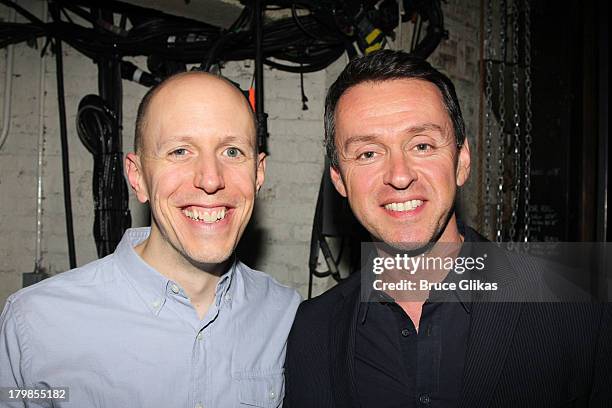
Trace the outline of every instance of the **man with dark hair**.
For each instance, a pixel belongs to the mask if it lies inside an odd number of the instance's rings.
[[[191,72],[172,76],[147,94],[139,108],[135,153],[128,153],[125,162],[127,177],[139,201],[150,203],[152,227],[129,229],[113,254],[25,289],[10,297],[0,319],[0,406],[31,406],[32,401],[22,401],[22,394],[6,395],[1,387],[27,391],[40,388],[68,387],[67,393],[53,402],[55,407],[229,407],[264,403],[267,408],[282,405],[284,385],[283,369],[287,337],[300,299],[296,291],[280,284],[266,274],[251,269],[237,260],[234,251],[252,214],[255,196],[264,181],[265,155],[257,152],[254,116],[247,99],[227,80],[203,72]]]
[[[286,407],[486,407],[603,406],[610,401],[611,357],[610,308],[601,304],[521,302],[517,299],[540,300],[545,288],[537,278],[537,267],[526,261],[520,267],[501,250],[489,248],[489,259],[478,247],[487,241],[472,229],[458,222],[454,207],[458,187],[465,183],[470,173],[470,147],[455,90],[451,81],[424,61],[398,51],[382,51],[351,61],[328,91],[325,113],[325,138],[332,182],[340,194],[346,197],[355,216],[371,235],[374,247],[362,265],[361,271],[317,298],[301,303],[289,338],[286,368]],[[443,250],[453,261],[470,258],[483,261],[483,270],[472,272],[486,283],[487,294],[472,288],[461,290],[458,267],[438,267],[429,275],[421,268],[394,281],[400,266],[390,266],[391,280],[373,278],[377,260],[393,260],[393,255],[424,259]],[[411,294],[412,286],[425,280],[427,285]],[[404,289],[394,290],[401,281]]]

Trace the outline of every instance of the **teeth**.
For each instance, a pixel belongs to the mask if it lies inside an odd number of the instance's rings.
[[[225,218],[226,213],[226,209],[227,208],[223,207],[219,210],[211,211],[192,209],[194,210],[182,210],[183,214],[192,219],[198,221],[202,221],[205,223],[211,223],[219,221]]]
[[[384,207],[388,210],[400,212],[409,211],[411,211],[415,209],[423,204],[423,200],[409,200],[409,201],[397,203],[395,202],[384,205],[386,206]]]

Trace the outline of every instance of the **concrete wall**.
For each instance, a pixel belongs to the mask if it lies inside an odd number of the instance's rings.
[[[21,287],[22,273],[32,271],[35,263],[37,151],[41,97],[44,104],[41,122],[44,130],[42,266],[52,275],[68,269],[62,182],[54,57],[47,57],[41,64],[39,40],[39,50],[20,43],[14,49],[13,90],[10,100],[11,108],[10,134],[0,153],[0,306],[7,296]],[[269,115],[269,158],[266,182],[259,196],[255,214],[247,236],[259,248],[253,266],[269,273],[306,294],[308,279],[307,267],[312,220],[318,187],[323,169],[323,103],[326,90],[346,63],[344,56],[326,70],[304,76],[304,87],[309,100],[307,110],[302,110],[299,75],[270,70],[266,70],[266,109]],[[466,120],[473,156],[472,180],[462,194],[461,209],[469,223],[477,219],[478,168],[476,159],[477,147],[479,94],[479,1],[448,0],[443,6],[449,37],[429,59],[455,81]],[[82,265],[97,258],[92,234],[93,210],[91,187],[93,159],[78,139],[75,127],[75,116],[78,103],[85,94],[97,92],[97,67],[90,61],[65,44],[64,51],[66,102],[68,124],[74,224],[78,264]],[[126,151],[131,147],[136,107],[146,88],[124,81],[124,146]],[[251,83],[253,64],[248,62],[228,63],[222,73],[246,87]],[[132,198],[130,203],[134,226],[146,224],[143,208]],[[37,15],[41,16],[42,4],[39,0],[27,0],[19,3]],[[320,293],[335,283],[330,279],[315,279],[315,294]],[[0,78],[4,78],[6,67],[6,49],[0,52]],[[0,18],[6,19],[9,11],[0,5]],[[44,92],[40,93],[40,69],[44,70],[42,75]],[[0,80],[0,95],[5,96],[4,81]],[[138,66],[145,67],[144,59],[134,59]]]

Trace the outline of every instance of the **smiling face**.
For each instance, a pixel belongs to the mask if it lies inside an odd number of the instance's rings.
[[[434,84],[418,79],[399,79],[379,82],[364,82],[349,89],[340,97],[335,114],[336,126],[335,141],[339,159],[339,168],[331,168],[332,180],[337,190],[348,199],[354,214],[374,238],[400,248],[410,248],[434,241],[457,242],[461,240],[453,210],[457,187],[463,185],[469,175],[470,161],[467,139],[461,150],[457,147],[451,120],[445,108],[441,94]]]
[[[152,220],[151,232],[147,245],[155,249],[151,252],[158,261],[166,264],[175,260],[186,260],[192,264],[209,265],[219,264],[227,260],[234,250],[251,216],[256,192],[264,182],[265,154],[257,154],[254,122],[248,103],[235,87],[223,80],[204,73],[189,73],[170,80],[155,93],[148,108],[142,132],[142,149],[136,154],[129,154],[125,161],[129,180],[141,202],[150,201]]]

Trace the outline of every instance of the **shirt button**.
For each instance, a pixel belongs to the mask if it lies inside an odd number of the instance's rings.
[[[270,391],[269,396],[271,400],[277,399],[276,398],[276,393],[274,391]]]
[[[178,294],[179,292],[179,288],[176,284],[172,284],[171,289],[174,294]]]
[[[419,395],[419,402],[424,405],[429,405],[431,401],[430,395],[426,393]]]
[[[195,408],[203,408],[203,404],[201,403],[197,403],[195,406]]]
[[[408,328],[404,328],[403,330],[402,328],[401,335],[404,337],[408,337],[411,333],[409,329]]]
[[[203,338],[203,333],[201,332],[199,333],[198,334],[196,338],[198,339],[196,340],[202,340]]]

